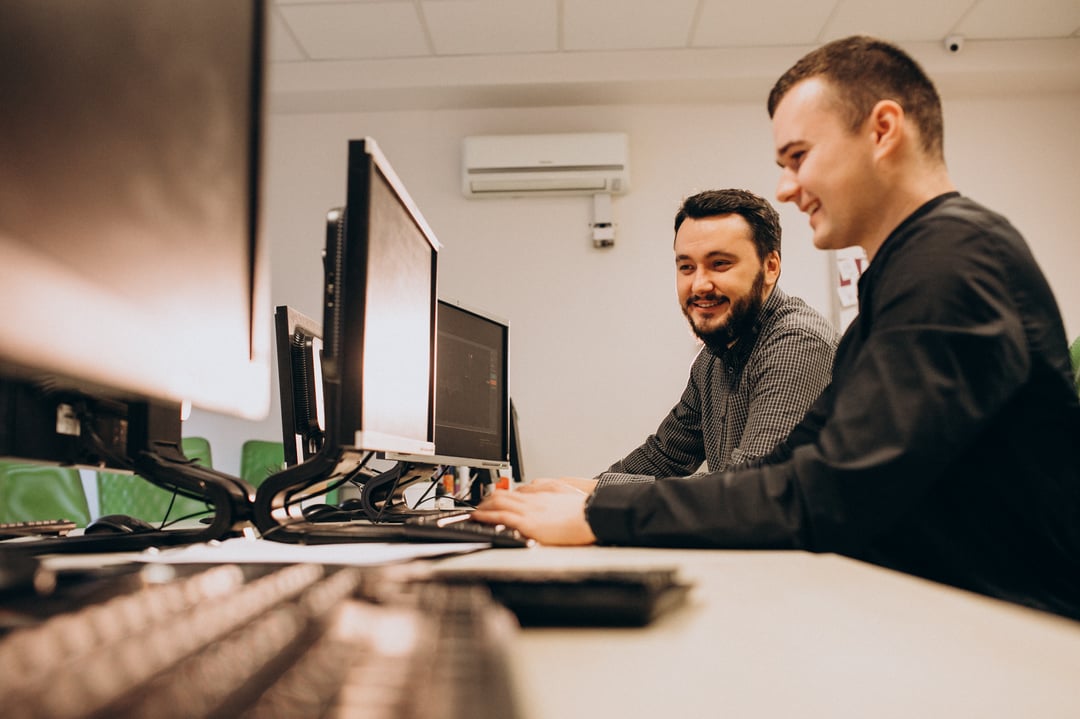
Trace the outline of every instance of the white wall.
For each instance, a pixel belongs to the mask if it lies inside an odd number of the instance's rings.
[[[778,173],[773,160],[770,126],[762,104],[649,105],[269,116],[266,162],[265,227],[272,248],[274,304],[288,304],[319,318],[324,211],[344,200],[346,140],[366,135],[375,137],[445,246],[440,256],[440,294],[511,320],[511,391],[519,411],[529,476],[593,475],[640,442],[677,400],[696,347],[675,302],[671,253],[673,215],[683,196],[702,189],[739,186],[772,198]],[[1080,264],[1074,229],[1080,225],[1080,206],[1071,195],[1080,187],[1080,142],[1074,133],[1080,94],[946,99],[946,155],[960,190],[1006,215],[1027,235],[1062,304],[1070,337],[1080,333],[1080,290],[1070,276]],[[460,140],[468,134],[625,130],[631,137],[631,192],[615,199],[616,245],[608,250],[593,249],[589,232],[592,206],[590,198],[467,200],[459,191]],[[806,220],[792,207],[780,207],[784,237],[782,286],[831,316],[833,309],[827,257],[811,247]],[[276,399],[269,418],[258,424],[196,412],[184,432],[211,438],[217,468],[238,472],[240,443],[246,438],[280,438]]]

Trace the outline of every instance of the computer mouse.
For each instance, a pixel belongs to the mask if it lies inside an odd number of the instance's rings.
[[[112,514],[99,517],[87,525],[84,531],[85,535],[100,534],[134,534],[158,531],[158,528],[143,519],[123,514]]]
[[[352,512],[364,512],[365,510],[363,501],[359,498],[354,497],[343,500],[339,505],[340,509]]]
[[[345,522],[353,520],[357,516],[356,513],[345,510],[333,505],[327,504],[315,504],[304,507],[302,511],[305,519],[310,522]]]

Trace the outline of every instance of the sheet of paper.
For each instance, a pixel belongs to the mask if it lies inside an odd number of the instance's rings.
[[[170,563],[308,563],[370,566],[407,561],[413,559],[471,552],[491,547],[486,543],[356,543],[301,545],[242,538],[169,549],[156,552],[145,552],[138,554],[138,561]]]
[[[176,564],[277,564],[312,563],[357,566],[375,566],[403,562],[416,559],[468,553],[491,547],[489,543],[424,543],[354,543],[307,545],[296,545],[258,539],[234,538],[231,539],[158,550],[152,549],[136,553],[81,555],[57,555],[49,558],[47,564],[53,570],[75,569],[114,563],[133,562]]]

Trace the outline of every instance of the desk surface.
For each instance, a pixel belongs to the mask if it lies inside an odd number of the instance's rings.
[[[496,550],[442,560],[442,568],[675,565],[695,586],[687,603],[643,629],[526,629],[516,641],[514,661],[527,718],[596,717],[666,719],[670,717],[819,717],[838,718],[991,717],[1080,718],[1080,624],[836,556],[803,553],[543,547],[526,550]]]

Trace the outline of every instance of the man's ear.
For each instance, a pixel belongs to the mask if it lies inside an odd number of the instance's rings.
[[[763,268],[765,275],[765,284],[770,287],[776,284],[779,278],[781,271],[781,262],[779,253],[774,250],[767,255],[763,263]]]
[[[875,157],[882,157],[895,152],[908,128],[903,108],[896,102],[892,100],[881,100],[873,108],[867,120],[867,127],[875,149],[874,153]]]

